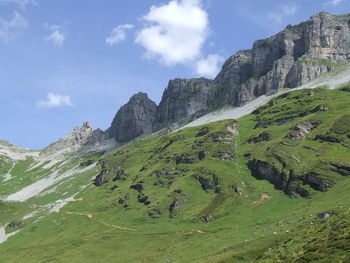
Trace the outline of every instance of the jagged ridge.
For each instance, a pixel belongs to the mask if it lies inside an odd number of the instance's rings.
[[[134,97],[119,110],[109,130],[109,136],[113,137],[120,142],[127,142],[138,137],[160,129],[170,124],[181,121],[184,123],[224,105],[240,106],[262,95],[271,95],[284,88],[294,88],[314,80],[323,73],[331,71],[339,64],[345,63],[350,57],[350,15],[337,16],[322,12],[313,16],[307,21],[295,26],[288,25],[285,30],[269,38],[255,41],[252,49],[239,51],[233,55],[226,61],[217,77],[213,80],[203,78],[189,79],[175,79],[170,81],[163,94],[159,107],[145,95],[133,95],[138,97],[136,104]]]

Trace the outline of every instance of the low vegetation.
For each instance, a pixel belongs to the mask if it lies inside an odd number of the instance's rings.
[[[284,94],[258,109],[252,114],[239,119],[216,122],[199,127],[189,128],[165,135],[148,137],[123,146],[100,159],[94,182],[74,198],[80,201],[71,202],[57,213],[53,213],[38,221],[23,222],[19,233],[0,246],[0,257],[5,262],[179,262],[334,262],[348,262],[349,258],[350,160],[349,134],[350,96],[348,85],[336,90],[327,90],[324,86],[314,90],[301,90]],[[82,181],[91,182],[91,173],[79,175],[80,179],[71,184],[71,192],[80,188]],[[83,160],[74,160],[75,164],[83,167],[100,158],[88,156]],[[3,220],[14,220],[7,213]]]

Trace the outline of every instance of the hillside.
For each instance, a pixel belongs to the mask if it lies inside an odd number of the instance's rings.
[[[128,102],[119,109],[107,130],[93,129],[89,122],[74,128],[65,136],[41,150],[29,150],[0,140],[0,262],[77,262],[167,262],[229,263],[236,262],[349,262],[350,246],[350,178],[350,15],[333,15],[322,12],[295,26],[288,26],[281,32],[269,38],[255,41],[251,49],[238,51],[226,60],[219,74],[213,79],[199,78],[170,80],[158,105],[142,92],[133,95]]]
[[[8,262],[79,262],[211,262],[323,262],[333,253],[342,262],[347,262],[345,257],[349,247],[348,222],[342,213],[349,211],[350,135],[349,131],[350,99],[349,85],[330,91],[325,87],[309,90],[292,91],[274,99],[251,114],[236,120],[227,120],[190,128],[162,136],[153,135],[121,147],[103,157],[94,171],[98,175],[94,182],[97,186],[89,185],[74,197],[74,201],[39,220],[36,216],[29,219],[23,219],[24,211],[29,207],[49,201],[51,197],[43,198],[35,197],[21,203],[2,203],[8,213],[2,216],[2,223],[15,222],[6,228],[7,233],[20,231],[0,246],[1,258]],[[83,182],[90,182],[91,174],[82,174],[70,181],[68,189],[79,190]],[[322,247],[327,247],[327,255],[321,253],[317,254],[320,258],[316,259],[307,251],[322,251]],[[293,259],[284,259],[286,246],[293,248]],[[326,212],[334,216],[329,219],[318,219],[318,214]],[[311,247],[310,241],[321,235],[323,240]],[[339,234],[341,249],[331,237]],[[301,239],[303,233],[308,233],[307,240]],[[6,190],[10,193],[14,189],[7,185]],[[16,178],[26,178],[20,172]]]

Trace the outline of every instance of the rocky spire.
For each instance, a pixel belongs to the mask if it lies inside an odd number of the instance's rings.
[[[124,105],[120,108],[112,122],[111,126],[107,131],[109,135],[119,142],[126,142],[134,139],[142,135],[148,134],[152,132],[152,125],[155,120],[156,116],[157,105],[153,101],[149,99],[146,93],[140,92],[131,97],[128,103]]]

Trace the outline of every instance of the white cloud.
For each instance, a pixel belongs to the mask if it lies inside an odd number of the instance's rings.
[[[106,38],[106,43],[111,46],[114,45],[118,44],[126,39],[126,30],[129,30],[134,28],[134,26],[130,24],[123,24],[125,25],[120,25],[114,28],[110,34],[109,37]]]
[[[343,0],[332,0],[328,2],[327,1],[325,5],[330,5],[335,7],[336,6],[343,2]]]
[[[64,106],[72,106],[71,100],[70,96],[66,95],[55,94],[53,93],[48,93],[47,98],[46,100],[38,101],[36,104],[38,108],[50,108]]]
[[[0,19],[0,39],[4,41],[8,41],[10,39],[15,36],[19,29],[23,29],[27,26],[27,22],[24,17],[20,14],[16,12],[15,11],[12,18],[8,20],[1,18]]]
[[[142,17],[146,25],[142,30],[138,32],[135,42],[142,45],[146,50],[146,57],[159,59],[163,63],[167,65],[181,63],[185,63],[197,59],[201,54],[201,49],[209,33],[209,25],[208,14],[202,7],[200,0],[172,0],[167,4],[159,6],[152,6],[148,14]]]
[[[61,26],[55,25],[51,25],[45,24],[45,28],[51,32],[49,36],[47,36],[46,40],[51,42],[55,45],[53,46],[61,46],[63,45],[66,38],[64,33],[63,31],[63,27]]]
[[[32,5],[36,5],[39,3],[35,0],[0,0],[0,4],[2,5],[7,4],[13,4],[17,5],[23,10],[25,10],[27,6],[27,5],[34,4]]]
[[[220,70],[220,64],[223,60],[224,59],[220,56],[215,54],[210,54],[212,55],[209,55],[205,58],[198,60],[196,64],[196,71],[198,75],[209,77],[215,77],[218,73]]]
[[[277,23],[281,23],[287,17],[293,16],[298,11],[299,7],[296,3],[288,3],[290,4],[281,5],[279,8],[279,10],[268,13],[267,18]]]

